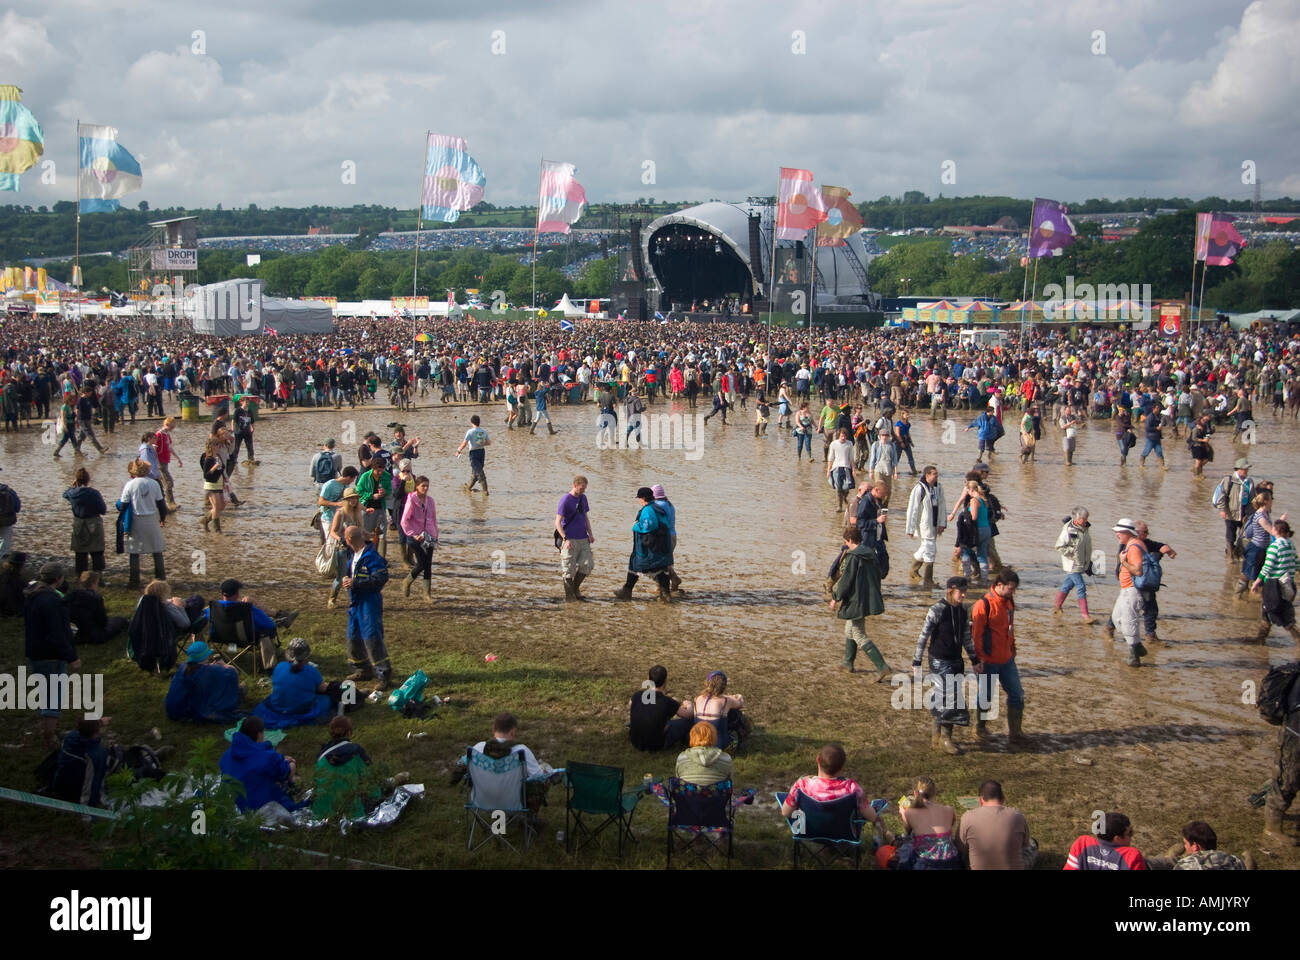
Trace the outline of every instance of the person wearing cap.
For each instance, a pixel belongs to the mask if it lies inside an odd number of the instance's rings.
[[[333,438],[325,439],[320,450],[314,454],[309,466],[309,475],[312,481],[318,485],[322,485],[338,477],[342,471],[343,465],[342,455],[335,451],[336,442]]]
[[[343,535],[350,552],[342,569],[345,573],[341,584],[350,591],[347,634],[349,662],[355,669],[346,679],[357,681],[378,679],[378,690],[389,689],[391,667],[384,640],[382,591],[389,579],[388,564],[360,527],[350,525]]]
[[[276,611],[273,615],[269,615],[253,603],[248,595],[240,596],[243,585],[238,579],[228,578],[220,585],[221,595],[219,603],[224,607],[232,603],[247,603],[251,606],[255,638],[261,650],[262,663],[268,665],[276,661],[276,641],[279,629],[288,629],[299,615],[299,611]],[[216,629],[214,623],[210,628],[210,640],[216,639]]]
[[[333,544],[336,551],[336,574],[327,605],[330,610],[336,607],[349,555],[344,536],[346,529],[350,526],[363,526],[365,513],[361,505],[360,496],[354,485],[349,484],[342,491],[337,507],[322,507],[322,514],[327,509],[332,509],[332,514],[326,536],[327,542]],[[354,477],[356,468],[348,466],[344,471],[352,471]]]
[[[883,431],[871,445],[868,463],[869,474],[876,482],[884,485],[886,491],[881,503],[887,506],[892,492],[892,486],[898,479],[899,449],[892,434]]]
[[[1115,625],[1116,630],[1129,645],[1128,666],[1141,667],[1140,658],[1148,653],[1139,636],[1139,629],[1142,624],[1142,598],[1133,580],[1133,576],[1141,574],[1143,558],[1147,551],[1145,546],[1138,534],[1136,525],[1130,518],[1122,518],[1112,529],[1120,544],[1119,573],[1120,593],[1113,608],[1111,618]]]
[[[52,749],[57,744],[56,725],[60,711],[55,692],[60,685],[53,679],[80,668],[81,663],[75,647],[68,608],[64,598],[65,574],[61,564],[50,560],[40,568],[38,578],[24,590],[25,652],[30,664],[29,675],[47,677],[47,689],[51,695],[40,710],[40,728],[46,746]]]
[[[675,521],[676,516],[675,507],[667,497],[663,484],[654,484],[651,489],[654,495],[656,504],[664,508],[667,514],[667,519],[670,535],[671,550],[674,557],[676,552],[677,540]],[[681,594],[680,584],[682,580],[675,572],[675,566],[669,566],[670,589],[674,593]]]
[[[1219,482],[1215,489],[1212,499],[1213,504],[1219,511],[1220,516],[1225,522],[1226,557],[1235,557],[1243,550],[1238,542],[1239,534],[1249,513],[1255,493],[1255,481],[1248,475],[1252,465],[1247,458],[1240,458],[1235,461],[1233,472]]]
[[[640,487],[636,495],[640,505],[637,518],[632,527],[634,543],[625,585],[613,594],[617,600],[632,600],[632,590],[641,575],[653,576],[659,587],[657,598],[662,603],[671,603],[671,583],[669,573],[673,563],[671,535],[666,508],[656,502],[652,488]]]
[[[236,721],[242,690],[237,669],[222,662],[206,642],[199,640],[191,643],[186,649],[186,659],[178,668],[172,679],[165,701],[165,710],[169,720],[205,722],[228,724]]]
[[[283,729],[297,725],[312,724],[330,713],[332,708],[331,697],[327,694],[328,686],[316,666],[310,662],[311,647],[303,637],[291,640],[287,649],[288,660],[276,664],[271,677],[272,693],[254,708],[253,713],[262,719],[268,729]]]
[[[963,647],[973,665],[979,662],[971,637],[970,613],[963,603],[969,584],[965,577],[952,577],[947,580],[944,599],[930,607],[920,633],[912,663],[915,682],[921,682],[923,658],[929,646],[929,680],[934,692],[934,705],[929,708],[933,719],[931,748],[959,756],[963,751],[952,739],[954,725],[969,726],[969,715],[960,692],[965,670],[962,654]]]

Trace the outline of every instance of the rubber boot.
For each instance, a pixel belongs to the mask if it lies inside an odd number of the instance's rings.
[[[582,602],[587,599],[580,592],[580,586],[587,575],[583,573],[577,573],[573,579],[573,586],[574,600]]]
[[[548,419],[548,433],[551,435],[555,435],[557,431],[554,428],[550,421]]]
[[[1061,615],[1063,612],[1063,603],[1067,596],[1066,592],[1058,590],[1055,596],[1053,614],[1056,615]]]
[[[488,483],[485,476],[482,479],[483,492],[485,496],[489,495]]]
[[[381,662],[376,664],[374,669],[375,675],[378,681],[377,690],[387,690],[392,686],[391,679],[392,674],[390,661],[386,659]]]
[[[1293,845],[1297,842],[1285,835],[1284,829],[1283,812],[1266,805],[1264,813],[1264,834],[1270,839],[1283,844]]]
[[[936,719],[932,719],[932,731],[931,748],[937,751],[943,749],[943,736],[940,721]]]
[[[335,609],[337,605],[337,601],[341,588],[341,584],[332,586],[327,603],[327,609]]]
[[[573,601],[576,599],[575,594],[574,583],[572,578],[565,578],[563,581],[566,601]]]
[[[415,575],[413,571],[403,580],[404,592],[404,596],[409,598],[415,581]]]
[[[1264,619],[1254,639],[1254,643],[1261,644],[1266,643],[1268,637],[1271,631],[1272,623],[1266,619]]]
[[[934,563],[930,562],[923,563],[923,581],[922,586],[926,588],[932,588],[935,586],[934,575]]]
[[[630,601],[632,598],[632,591],[631,587],[625,586],[614,592],[615,599],[625,601]]]
[[[878,683],[886,683],[890,675],[890,671],[882,655],[874,643],[869,640],[860,646],[863,651],[876,669],[876,678]]]
[[[432,605],[434,601],[432,593],[432,584],[431,577],[425,580],[425,587],[426,601]]]
[[[217,533],[222,533],[222,529],[221,525],[220,518],[214,515],[213,520],[213,527]]]
[[[529,431],[530,435],[535,435],[536,427],[537,426],[536,421],[534,421]]]
[[[963,755],[963,750],[952,740],[953,724],[941,724],[941,745],[944,751],[950,755]]]
[[[137,554],[129,554],[129,572],[128,587],[138,588],[140,585],[140,556]]]
[[[854,664],[856,659],[857,651],[857,644],[850,638],[845,638],[845,647],[844,658],[842,662],[841,667],[851,673],[855,672]]]
[[[1023,708],[1014,708],[1008,707],[1007,712],[1009,742],[1012,746],[1019,747],[1028,746],[1029,740],[1024,736],[1022,727],[1023,721]]]
[[[982,743],[987,743],[989,738],[988,725],[986,720],[977,718],[975,725],[975,737]]]
[[[667,604],[672,603],[671,588],[670,580],[666,574],[661,574],[655,578],[658,585],[658,590],[656,598],[658,602]]]
[[[920,579],[923,562],[915,559],[911,563],[909,574],[909,579],[914,580]]]
[[[210,526],[212,519],[212,515],[210,509],[204,513],[204,514],[201,522],[206,532],[210,532]]]
[[[1090,625],[1096,623],[1096,620],[1090,616],[1086,597],[1078,597],[1077,601],[1083,623]]]

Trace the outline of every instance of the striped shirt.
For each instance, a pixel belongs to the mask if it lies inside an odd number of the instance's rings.
[[[1268,546],[1264,562],[1258,577],[1260,581],[1271,579],[1284,579],[1292,577],[1300,566],[1293,541],[1287,538],[1277,537]]]

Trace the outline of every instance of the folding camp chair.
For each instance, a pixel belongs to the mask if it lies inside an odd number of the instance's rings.
[[[732,800],[733,783],[728,780],[709,786],[700,786],[684,782],[676,778],[669,778],[664,786],[668,805],[666,869],[671,869],[673,853],[679,849],[692,861],[710,868],[709,857],[716,850],[724,855],[727,867],[731,864],[734,827],[734,806]]]
[[[856,795],[845,796],[833,801],[815,801],[799,790],[797,807],[792,817],[787,820],[793,841],[792,868],[799,869],[801,850],[807,849],[808,858],[819,868],[829,867],[840,859],[851,860],[855,869],[860,866],[863,840],[863,826],[867,821],[857,812],[858,799]],[[778,807],[784,804],[788,794],[775,793]]]
[[[624,772],[621,768],[569,761],[566,765],[566,852],[573,853],[595,840],[602,831],[611,824],[616,824],[619,841],[619,857],[623,854],[624,840],[636,841],[631,826],[636,807],[645,792],[643,786],[627,792],[623,790]],[[585,815],[591,818],[601,818],[594,828],[582,819]]]
[[[219,652],[226,653],[232,645],[236,648],[235,652],[227,656],[227,663],[255,677],[259,674],[259,654],[262,641],[258,638],[254,625],[252,604],[241,602],[222,603],[216,599],[208,604],[209,640]],[[269,672],[275,663],[266,663],[262,656],[262,667]]]
[[[473,852],[496,838],[516,853],[521,852],[508,838],[509,826],[519,821],[523,828],[523,850],[529,849],[536,833],[534,818],[526,803],[527,767],[522,751],[514,751],[504,758],[492,759],[471,746],[465,751],[470,790],[469,799],[466,804],[467,850]],[[473,842],[475,830],[481,827],[486,835],[477,843]]]

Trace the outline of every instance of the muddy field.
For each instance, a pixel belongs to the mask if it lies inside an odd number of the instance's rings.
[[[989,749],[951,758],[929,752],[929,713],[890,707],[891,688],[837,670],[844,634],[823,599],[823,577],[838,548],[840,519],[820,461],[795,463],[793,439],[774,428],[756,440],[750,410],[706,426],[702,449],[599,449],[593,406],[553,407],[557,436],[505,430],[501,403],[479,406],[427,406],[401,418],[423,442],[414,472],[430,476],[441,528],[432,608],[388,587],[389,643],[400,674],[420,666],[420,650],[458,656],[470,667],[443,682],[468,695],[476,719],[509,707],[536,733],[526,739],[541,757],[589,743],[592,758],[625,764],[629,778],[668,772],[672,757],[642,758],[620,744],[626,698],[652,662],[668,666],[670,693],[689,694],[711,669],[726,669],[733,691],[745,694],[758,729],[750,756],[737,759],[737,781],[762,787],[768,809],[742,811],[776,839],[770,793],[806,771],[820,742],[836,737],[850,749],[850,769],[874,795],[898,798],[915,774],[930,773],[950,803],[990,775],[1003,780],[1010,803],[1023,809],[1052,867],[1098,808],[1128,812],[1141,849],[1158,854],[1189,818],[1209,819],[1227,850],[1252,849],[1264,867],[1300,865],[1295,849],[1260,849],[1261,814],[1244,799],[1268,780],[1277,735],[1243,699],[1243,685],[1296,654],[1295,645],[1279,627],[1266,647],[1248,644],[1258,622],[1258,602],[1232,600],[1235,572],[1224,560],[1222,522],[1208,503],[1214,485],[1240,454],[1251,457],[1254,475],[1277,481],[1278,513],[1292,506],[1297,425],[1264,419],[1255,446],[1236,448],[1221,433],[1207,478],[1193,478],[1183,441],[1167,442],[1170,470],[1120,466],[1112,432],[1104,420],[1081,432],[1074,468],[1064,467],[1057,431],[1049,426],[1036,464],[1019,464],[1011,425],[989,481],[1009,513],[997,543],[1002,559],[1021,573],[1016,630],[1031,749],[1011,754],[997,736]],[[266,607],[303,607],[316,642],[341,649],[344,615],[324,611],[327,588],[310,567],[319,540],[306,526],[315,506],[307,463],[325,437],[333,436],[350,464],[363,434],[399,418],[383,406],[264,415],[255,433],[260,466],[240,465],[234,487],[247,504],[225,513],[225,535],[205,534],[199,524],[201,480],[197,464],[207,424],[178,424],[175,442],[186,467],[173,468],[181,510],[164,527],[174,592],[212,594],[222,578],[237,575]],[[1061,568],[1052,546],[1063,519],[1076,504],[1091,510],[1094,540],[1112,568],[1116,543],[1108,528],[1122,515],[1143,520],[1179,553],[1164,565],[1159,642],[1137,670],[1100,628],[1119,590],[1112,574],[1088,584],[1096,626],[1081,626],[1072,596],[1062,618],[1050,611]],[[15,546],[35,553],[66,555],[71,514],[60,494],[83,463],[112,506],[142,428],[126,426],[107,442],[107,453],[53,460],[38,431],[0,436],[1,477],[24,497]],[[650,603],[654,587],[642,584],[632,605],[611,599],[625,572],[638,486],[662,483],[677,509],[677,568],[687,594],[672,607]],[[911,479],[904,473],[891,503],[891,574],[885,584],[886,613],[867,626],[892,668],[907,669],[927,604],[939,597],[905,583],[912,550],[901,528]],[[550,532],[557,502],[576,472],[588,476],[597,570],[583,586],[594,602],[565,606]],[[976,454],[974,430],[945,446],[940,424],[923,415],[914,422],[917,464],[936,463],[951,505]],[[475,672],[488,652],[550,670],[553,685],[529,685],[528,703],[487,702],[475,689]],[[468,461],[452,457],[473,412],[480,413],[493,441],[486,454],[491,496],[464,493]],[[457,755],[460,732],[448,726],[424,762]],[[8,620],[2,658],[9,670],[21,656],[21,629]],[[941,538],[936,578],[950,576],[951,530]],[[125,582],[125,558],[110,555],[108,572],[115,586]],[[31,750],[8,749],[0,760],[11,771]],[[147,729],[161,718],[161,689],[156,717],[120,718]],[[650,412],[706,413],[658,403]],[[112,591],[113,606],[129,608],[130,595]],[[401,566],[394,539],[389,563]]]

